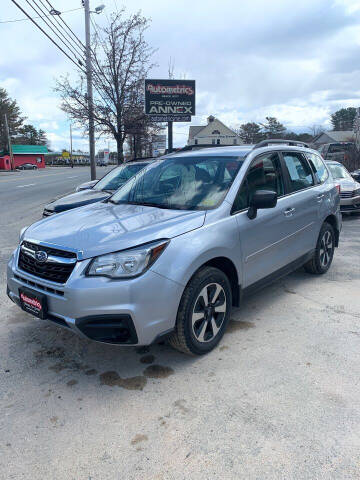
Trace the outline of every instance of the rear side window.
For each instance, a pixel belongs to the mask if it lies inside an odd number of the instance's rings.
[[[253,160],[250,167],[240,188],[234,203],[232,211],[235,212],[248,208],[250,199],[256,190],[271,190],[276,192],[280,196],[284,194],[284,185],[281,172],[279,156],[277,153],[272,152],[261,156],[260,156]]]
[[[312,168],[315,175],[315,177],[318,183],[324,183],[328,176],[329,175],[327,170],[322,160],[318,155],[308,153],[310,154],[306,154],[308,160]]]
[[[289,175],[290,191],[293,192],[301,190],[310,187],[314,185],[314,181],[309,163],[305,159],[300,153],[294,152],[283,152],[283,158]]]

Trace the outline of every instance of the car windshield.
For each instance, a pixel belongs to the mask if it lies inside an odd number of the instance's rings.
[[[115,168],[96,183],[96,185],[92,188],[96,191],[100,191],[109,190],[114,191],[121,187],[125,183],[132,177],[142,169],[147,163],[134,163],[127,165],[125,164]]]
[[[351,176],[343,165],[332,164],[328,164],[328,166],[332,175],[334,179],[339,179],[352,178]]]
[[[195,210],[205,210],[214,208],[222,202],[243,162],[245,156],[245,152],[243,157],[235,156],[198,156],[184,157],[178,156],[155,162],[144,169],[122,188],[112,196],[110,201],[114,203],[147,205],[161,208]]]

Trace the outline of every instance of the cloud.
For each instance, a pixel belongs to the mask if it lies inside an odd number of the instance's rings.
[[[153,59],[160,65],[151,72],[153,77],[166,78],[169,56],[175,61],[175,75],[195,79],[197,83],[197,114],[191,124],[205,124],[207,115],[214,114],[227,124],[234,127],[246,121],[262,121],[266,115],[276,116],[290,128],[305,130],[313,124],[329,125],[329,114],[342,106],[360,106],[360,68],[358,62],[360,31],[360,6],[358,0],[303,0],[295,3],[284,0],[224,0],[220,3],[216,0],[182,0],[181,2],[134,0],[129,4],[128,12],[142,11],[144,15],[152,17],[152,25],[147,34],[148,41],[157,51]],[[2,25],[2,38],[8,40],[0,58],[0,82],[18,102],[31,122],[47,131],[54,148],[68,147],[69,122],[59,107],[59,100],[53,91],[56,78],[67,72],[73,72],[73,66],[29,21]],[[80,10],[63,15],[79,38],[83,38],[83,12]],[[187,140],[188,124],[177,124],[174,128],[175,146],[183,145]],[[2,7],[2,20],[23,17],[21,13],[9,2]],[[65,10],[73,8],[73,0],[53,0],[54,8]],[[78,131],[74,136],[74,147],[87,149],[87,140]],[[100,25],[107,22],[106,14],[94,18]],[[121,6],[120,0],[107,3],[108,15],[116,3]],[[98,142],[99,149],[107,145],[107,138]],[[110,148],[116,148],[113,140]]]

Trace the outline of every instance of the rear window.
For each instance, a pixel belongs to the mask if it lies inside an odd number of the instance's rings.
[[[353,148],[353,144],[332,144],[329,146],[328,153],[339,153],[348,152],[352,150]]]
[[[316,179],[318,183],[323,183],[328,177],[328,172],[323,161],[322,160],[318,155],[314,154],[306,154],[306,155],[315,175]]]

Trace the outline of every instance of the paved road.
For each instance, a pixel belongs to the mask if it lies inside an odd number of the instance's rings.
[[[339,247],[331,271],[321,277],[311,276],[300,270],[245,301],[241,308],[233,312],[233,319],[219,348],[203,358],[190,358],[174,351],[165,345],[151,347],[149,352],[102,345],[79,339],[69,332],[31,317],[21,311],[6,298],[3,271],[0,287],[0,479],[153,480],[225,480],[229,479],[304,480],[323,479],[344,480],[360,478],[360,263],[360,217],[346,217]],[[75,168],[59,174],[63,177],[47,177],[51,183],[47,196],[33,186],[20,188],[17,178],[1,199],[1,237],[7,246],[1,250],[2,266],[15,244],[20,226],[25,224],[23,198],[16,193],[18,189],[27,195],[26,220],[33,220],[38,217],[47,198],[60,192],[59,179],[78,174]],[[64,191],[69,189],[84,178],[68,179]],[[37,182],[30,174],[23,184]]]
[[[2,233],[2,247],[6,246],[13,245],[16,240],[18,232],[15,226],[20,224],[20,228],[31,223],[41,217],[42,211],[45,204],[55,197],[74,191],[77,185],[86,181],[90,180],[90,169],[86,167],[76,167],[72,169],[68,167],[49,167],[44,169],[15,172],[0,172],[0,206],[6,205],[6,208],[0,208],[0,230]],[[97,167],[97,177],[100,178],[112,167]],[[5,236],[5,245],[3,242]]]

